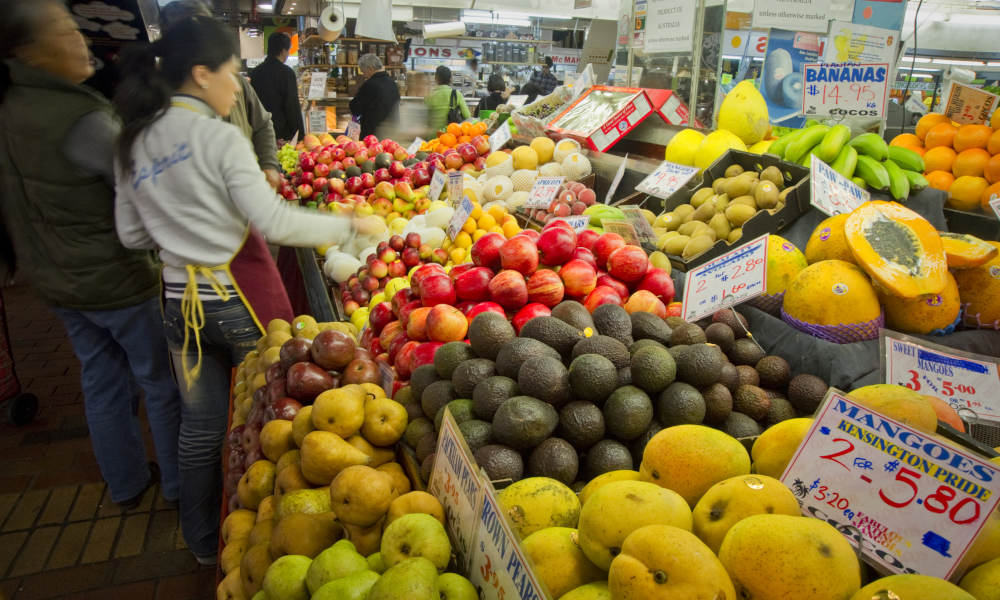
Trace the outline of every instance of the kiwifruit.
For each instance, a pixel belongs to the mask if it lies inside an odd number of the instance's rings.
[[[724,190],[727,195],[732,198],[748,194],[751,186],[754,180],[749,173],[745,173],[737,177],[730,179]]]
[[[659,220],[659,225],[668,231],[672,231],[677,229],[681,223],[681,218],[671,211],[671,212],[665,214],[663,218]]]
[[[733,164],[726,168],[724,173],[725,177],[734,177],[739,175],[743,173],[744,169],[741,165],[737,164]]]
[[[716,209],[716,212],[723,212],[728,206],[730,202],[728,195],[724,194],[721,194],[713,196],[713,203]]]
[[[699,235],[692,237],[683,250],[682,254],[682,258],[687,260],[700,254],[707,250],[714,244],[714,240],[710,237],[706,235]]]
[[[770,181],[762,181],[756,188],[754,192],[754,197],[758,208],[767,209],[772,208],[778,204],[778,200],[779,192],[776,186]]]
[[[727,238],[727,242],[730,244],[734,243],[742,238],[742,228],[736,228],[731,230]]]
[[[708,224],[710,228],[716,233],[716,239],[727,239],[732,227],[724,213],[719,212],[712,217]]]
[[[719,178],[714,180],[712,184],[712,189],[715,194],[723,193],[724,189],[728,185],[729,179],[727,178]]]
[[[741,204],[756,208],[756,202],[753,196],[748,194],[731,199],[728,205]]]
[[[689,204],[681,204],[674,208],[672,212],[679,218],[682,219],[695,211],[695,207]]]
[[[692,219],[706,223],[716,214],[714,203],[705,202],[692,214]]]
[[[744,204],[731,204],[724,213],[732,225],[741,227],[746,222],[756,214],[756,207],[751,207]]]
[[[781,172],[779,168],[775,166],[770,166],[761,171],[760,176],[760,179],[772,182],[780,191],[784,186],[784,180]]]
[[[682,235],[692,236],[700,230],[708,227],[707,223],[697,220],[693,220],[680,226],[677,231]]]
[[[678,235],[663,243],[661,250],[666,253],[672,255],[680,255],[686,246],[690,239],[690,237],[686,235]]]
[[[778,197],[779,201],[779,202],[783,203],[785,202],[787,197],[791,191],[795,188],[786,188],[780,192]]]
[[[715,194],[710,188],[700,188],[691,196],[690,204],[696,208],[699,207]]]

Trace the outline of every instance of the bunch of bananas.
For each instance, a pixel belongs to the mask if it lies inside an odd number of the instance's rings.
[[[895,200],[904,201],[912,191],[918,191],[928,186],[928,181],[923,177],[924,163],[920,155],[906,148],[888,145],[877,133],[865,133],[852,138],[849,127],[842,125],[831,126],[816,124],[790,133],[773,142],[768,151],[789,162],[794,162],[809,168],[813,155],[828,164],[835,170],[861,187],[879,191],[888,191]]]

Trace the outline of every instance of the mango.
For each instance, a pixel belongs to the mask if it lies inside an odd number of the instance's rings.
[[[585,584],[606,579],[604,571],[590,562],[578,545],[578,530],[566,527],[553,527],[536,531],[522,540],[522,547],[534,566],[534,571],[553,597],[557,598]]]
[[[742,475],[727,479],[712,486],[699,501],[692,512],[694,533],[714,552],[718,552],[724,538],[731,527],[746,517],[758,514],[781,514],[795,516],[800,515],[800,509],[795,497],[785,485],[777,479],[763,475]]]
[[[754,443],[751,451],[751,455],[755,468],[755,472],[770,477],[779,479],[814,421],[810,418],[796,418],[786,420],[774,425],[763,432]]]
[[[865,406],[919,430],[929,433],[935,433],[937,425],[937,415],[930,403],[920,394],[900,385],[888,384],[875,384],[856,389],[847,394],[847,397]]]
[[[602,581],[587,584],[579,587],[558,598],[558,600],[611,600],[611,596],[610,591],[606,582]]]
[[[702,495],[715,483],[734,476],[750,474],[750,458],[742,444],[734,438],[718,430],[700,425],[680,425],[667,428],[659,432],[647,443],[639,470],[644,480],[676,492],[687,501],[690,506],[694,506]]]
[[[974,596],[978,600],[1000,600],[1000,557],[981,565],[964,575],[959,584],[961,588]]]
[[[904,575],[892,575],[875,580],[862,588],[852,596],[850,600],[867,600],[871,598],[896,598],[903,600],[988,600],[985,596],[973,596],[959,587],[947,581],[931,576],[916,574],[906,574]]]
[[[586,504],[588,498],[603,486],[616,481],[638,481],[641,477],[638,471],[632,470],[616,470],[601,474],[590,481],[584,487],[579,493],[580,500],[582,504]]]
[[[575,527],[579,519],[581,506],[579,498],[569,487],[554,479],[543,477],[532,477],[518,481],[501,491],[498,496],[498,500],[518,536],[522,539],[535,532],[548,527]]]

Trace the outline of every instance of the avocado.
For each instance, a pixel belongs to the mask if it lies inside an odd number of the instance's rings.
[[[667,345],[672,335],[672,331],[667,325],[664,320],[651,313],[640,311],[631,313],[630,317],[632,325],[632,336],[634,340],[651,339],[665,345]]]
[[[472,419],[462,422],[458,426],[470,449],[473,452],[493,441],[492,424],[481,420]]]
[[[584,338],[577,342],[573,348],[572,357],[575,358],[584,354],[598,354],[607,358],[619,369],[630,365],[630,355],[627,347],[619,341],[609,336],[601,335],[596,335],[586,338]]]
[[[366,159],[359,162],[358,165],[362,172],[363,173],[373,173],[375,169],[374,160]]]
[[[491,482],[498,482],[509,479],[511,482],[520,480],[523,476],[524,467],[522,458],[519,452],[506,446],[495,444],[489,444],[481,447],[473,453],[476,463],[485,471]]]
[[[742,413],[733,411],[720,427],[725,432],[729,435],[737,439],[754,437],[760,435],[762,432],[760,425],[750,417]]]
[[[587,452],[584,458],[586,476],[591,479],[606,472],[617,470],[632,470],[634,465],[630,451],[625,445],[617,441],[609,439],[604,439],[593,445]]]
[[[583,338],[580,330],[553,316],[541,316],[532,319],[522,327],[519,334],[521,338],[535,339],[556,350],[563,359],[569,359],[572,355],[573,347]]]
[[[468,330],[469,344],[474,352],[481,358],[496,360],[502,346],[517,337],[514,329],[510,323],[504,316],[494,312],[485,312],[476,316],[470,325]]]
[[[393,396],[393,400],[404,405],[415,402],[419,403],[419,395],[415,394],[412,385],[412,379],[411,384],[402,387],[397,390]],[[433,366],[431,366],[432,370]]]
[[[767,414],[770,407],[771,401],[766,391],[756,386],[750,385],[739,385],[733,395],[733,409],[738,412],[742,413],[756,420],[762,420]]]
[[[432,433],[435,431],[435,425],[428,419],[422,416],[411,421],[409,421],[403,436],[404,442],[412,448],[415,448],[420,439],[429,432]]]
[[[338,179],[345,180],[347,176],[344,170],[338,169],[331,169],[328,176],[328,179]]]
[[[760,386],[773,389],[786,389],[791,376],[791,368],[788,362],[782,357],[773,355],[769,355],[762,358],[755,366],[760,378]]]
[[[659,421],[654,418],[650,423],[646,431],[632,442],[630,448],[634,462],[634,464],[641,464],[644,450],[649,441],[659,432],[665,428]]]
[[[732,395],[728,387],[721,383],[716,383],[702,390],[702,396],[704,400],[705,408],[704,422],[709,425],[718,426],[723,423],[732,411],[733,407],[733,402]]]
[[[678,345],[689,345],[705,343],[707,339],[704,331],[695,324],[688,323],[673,330],[672,334],[669,341],[669,345],[673,346]]]
[[[573,398],[601,404],[617,387],[618,373],[613,363],[603,356],[596,354],[584,354],[573,359],[568,372],[570,388]]]
[[[420,464],[420,475],[422,480],[425,484],[429,481],[433,468],[434,460],[437,453],[432,453],[426,457]]]
[[[770,400],[770,406],[763,420],[764,427],[769,427],[787,419],[795,418],[796,414],[794,407],[788,400],[782,397],[772,397]]]
[[[440,431],[446,407],[449,411],[450,410],[454,419],[457,424],[473,419],[474,417],[472,410],[472,401],[465,398],[453,400],[439,410],[435,417],[434,422],[435,430]]]
[[[673,383],[661,392],[656,403],[656,415],[659,422],[666,427],[685,424],[701,424],[706,414],[706,404],[701,393],[694,387],[686,383],[678,381]]]
[[[665,320],[667,326],[671,328],[672,331],[687,324],[688,324],[682,317],[678,316],[668,316]]]
[[[736,339],[728,352],[729,360],[735,365],[756,365],[765,355],[764,351],[754,340],[747,338]]]
[[[671,354],[665,347],[648,346],[640,349],[632,355],[630,368],[634,385],[651,394],[656,394],[665,389],[673,382],[677,373],[677,366]]]
[[[760,382],[759,374],[754,367],[746,365],[740,365],[735,367],[737,375],[737,385],[750,385],[759,386]],[[735,386],[730,390],[735,392]]]
[[[626,367],[617,370],[617,387],[621,387],[633,384],[632,383],[632,375],[630,367]]]
[[[464,361],[454,369],[452,377],[452,382],[458,396],[462,398],[472,398],[476,385],[480,382],[494,375],[495,375],[495,364],[492,360],[479,358]]]
[[[788,398],[796,410],[798,414],[806,416],[814,414],[826,394],[829,387],[825,381],[815,375],[807,374],[799,374],[792,378],[788,386]]]
[[[712,322],[716,322],[723,323],[729,326],[732,330],[737,339],[745,337],[749,329],[749,325],[745,317],[734,310],[730,309],[726,309],[715,312],[712,316]]]
[[[723,323],[711,323],[704,331],[707,342],[719,346],[723,352],[727,352],[730,348],[735,340],[735,335],[732,329],[727,325]]]
[[[726,360],[720,369],[719,383],[723,385],[731,392],[735,390],[739,382],[738,368]]]
[[[602,410],[607,432],[616,439],[623,441],[630,441],[641,435],[647,428],[653,417],[653,407],[649,396],[642,389],[631,385],[616,389],[606,401]]]
[[[667,349],[666,345],[651,339],[643,339],[633,342],[629,347],[629,351],[633,356],[639,350],[646,347],[655,347]]]
[[[437,444],[437,433],[432,431],[424,434],[419,440],[415,449],[415,453],[418,461],[422,462],[425,457],[435,452]]]
[[[504,400],[519,394],[517,383],[512,379],[503,376],[495,375],[478,382],[472,395],[473,403],[473,413],[476,418],[488,421],[492,420],[497,409]]]
[[[406,167],[411,167],[419,162],[420,162],[417,158],[413,157],[405,159],[402,162],[405,168]]]
[[[514,338],[502,346],[496,358],[496,372],[500,375],[516,380],[520,368],[523,362],[543,356],[548,356],[559,358],[559,353],[537,340],[529,338]],[[479,319],[483,315],[475,317]]]
[[[418,161],[422,161],[428,157],[429,153],[425,151],[419,151],[414,154],[414,158],[418,160]]]
[[[386,152],[377,153],[374,159],[374,165],[376,169],[383,168],[388,169],[391,165],[393,161],[393,156]]]
[[[527,474],[532,477],[547,477],[569,485],[575,481],[579,468],[578,454],[571,444],[562,439],[553,437],[545,440],[532,451],[528,459]]]
[[[421,397],[424,390],[427,386],[436,381],[441,380],[437,373],[436,368],[433,364],[426,364],[418,367],[411,374],[409,387],[412,389],[412,394],[417,398]],[[401,400],[394,397],[395,401],[406,404]]]
[[[437,373],[440,378],[450,380],[455,370],[462,362],[476,358],[476,356],[469,344],[462,342],[455,341],[446,343],[435,351],[434,358],[434,365]]]
[[[681,360],[684,354],[691,346],[684,344],[670,346],[668,349],[675,361],[675,363],[680,360]]]
[[[604,418],[600,408],[591,402],[579,401],[574,401],[567,404],[559,411],[559,424],[557,433],[561,438],[565,439],[578,450],[583,451],[604,438],[605,430]]]
[[[439,409],[457,398],[454,388],[450,380],[440,380],[429,385],[424,391],[421,397],[421,405],[425,415],[429,419],[434,419]]]
[[[595,324],[591,315],[581,303],[571,300],[564,300],[551,309],[551,316],[557,318],[570,325],[578,330],[584,330],[589,327],[595,334]]]
[[[407,409],[408,421],[411,421],[420,418],[426,418],[421,405],[419,401],[412,401],[402,405]]]
[[[548,356],[543,356],[538,358],[524,362],[519,370],[517,382],[521,394],[535,398],[548,403],[556,407],[560,407],[570,399],[570,386],[569,373],[560,359]]]
[[[633,342],[631,318],[625,309],[615,304],[604,304],[597,307],[591,315],[598,334],[612,337],[628,347]]]
[[[361,168],[355,165],[351,165],[345,169],[345,173],[346,177],[360,177],[362,173]]]
[[[699,388],[711,385],[719,380],[721,369],[725,359],[718,347],[702,343],[689,346],[677,363],[677,378]]]
[[[550,436],[558,423],[558,414],[552,405],[535,398],[521,395],[510,398],[501,404],[493,418],[493,435],[498,442],[519,450],[532,449]]]

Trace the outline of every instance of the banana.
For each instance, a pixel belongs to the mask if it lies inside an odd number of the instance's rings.
[[[867,189],[867,184],[864,179],[863,179],[859,177],[852,177],[851,180],[854,184],[858,186],[862,189]]]
[[[901,168],[893,160],[887,160],[883,165],[889,176],[890,183],[889,185],[890,193],[895,200],[900,201],[906,200],[909,195],[910,189],[909,181]]]
[[[907,178],[909,182],[910,188],[913,191],[919,191],[929,186],[928,180],[921,174],[907,169],[903,169],[903,173]]]
[[[810,151],[822,141],[824,137],[831,128],[825,125],[815,125],[804,130],[796,139],[789,143],[786,149],[784,158],[786,161],[800,163],[803,159],[809,155]]]
[[[772,143],[768,150],[768,154],[773,154],[783,159],[788,145],[801,134],[803,130],[798,129],[780,137]]]
[[[856,169],[856,174],[864,180],[870,188],[880,191],[890,188],[890,178],[888,173],[882,163],[867,155],[859,153]]]
[[[915,152],[907,148],[896,146],[888,146],[888,158],[894,162],[902,169],[919,173],[923,173],[925,169],[925,164],[922,157]]]
[[[822,141],[814,152],[817,158],[829,164],[837,158],[843,147],[851,140],[851,133],[850,128],[845,125],[838,124],[827,132]]]
[[[799,161],[799,164],[808,169],[810,169],[812,160],[815,155],[811,150]]]
[[[858,136],[850,141],[850,145],[856,149],[860,154],[868,156],[880,162],[885,160],[888,156],[888,145],[877,133],[866,133]]]
[[[831,165],[833,169],[845,177],[849,179],[853,177],[857,165],[858,153],[852,146],[845,145]]]

